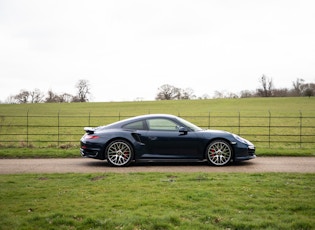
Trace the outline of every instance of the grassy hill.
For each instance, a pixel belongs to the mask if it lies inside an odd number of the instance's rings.
[[[308,115],[315,115],[315,97],[308,98],[306,97],[296,97],[294,98],[288,97],[282,98],[252,98],[230,99],[191,100],[152,101],[128,102],[105,102],[73,103],[54,103],[32,104],[0,104],[0,116],[15,115],[24,115],[27,113],[34,115],[54,115],[58,113],[65,115],[78,115],[83,114],[85,115],[90,113],[93,115],[116,115],[120,113],[123,115],[135,115],[151,113],[168,113],[176,115],[181,114],[197,116],[207,114],[210,112],[216,114],[225,114],[230,115],[240,112],[245,115],[264,115],[270,113],[280,115],[299,114],[301,112]]]

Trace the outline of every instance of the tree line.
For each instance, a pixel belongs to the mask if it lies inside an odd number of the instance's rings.
[[[264,75],[262,75],[262,76],[259,80],[261,87],[262,88],[259,88],[254,91],[241,91],[240,96],[241,97],[290,97],[305,96],[310,97],[315,95],[315,84],[313,83],[306,83],[304,79],[300,78],[297,78],[296,81],[292,82],[292,87],[291,89],[285,88],[275,88],[273,82],[272,78],[268,78]]]
[[[310,97],[315,95],[315,83],[306,83],[303,79],[299,78],[292,82],[292,89],[284,88],[275,88],[273,82],[272,78],[268,78],[266,75],[262,75],[262,76],[259,80],[260,88],[253,90],[243,90],[238,94],[231,92],[225,92],[215,91],[213,98],[238,98],[261,97],[292,97],[305,96]],[[206,94],[200,97],[196,97],[193,90],[189,88],[187,89],[183,89],[167,84],[165,84],[158,88],[158,93],[155,99],[158,100],[172,100],[195,99],[210,99],[210,97]]]
[[[16,95],[12,95],[8,97],[6,103],[10,104],[14,104],[37,103],[60,103],[83,102],[87,102],[89,101],[90,89],[89,81],[82,79],[76,83],[75,87],[77,91],[76,95],[72,95],[68,93],[64,93],[60,94],[55,93],[51,90],[48,91],[46,96],[40,89],[35,89],[31,91],[23,89],[17,94]]]
[[[290,97],[305,96],[310,97],[315,95],[315,83],[306,83],[303,79],[299,78],[292,82],[292,88],[275,88],[273,82],[272,78],[269,78],[265,75],[263,75],[259,80],[260,88],[251,91],[249,90],[243,90],[238,94],[230,92],[225,92],[215,91],[213,98],[237,98],[260,97]],[[90,85],[87,80],[81,79],[76,83],[75,87],[77,92],[75,96],[68,93],[57,94],[50,90],[45,94],[41,90],[37,89],[30,91],[23,89],[16,95],[12,95],[7,98],[6,103],[11,104],[38,103],[60,103],[83,102],[88,102],[90,94]],[[168,84],[164,84],[158,88],[158,91],[155,98],[157,100],[181,100],[204,99],[210,99],[210,97],[206,94],[198,98],[194,93],[193,89],[189,88],[183,89]]]

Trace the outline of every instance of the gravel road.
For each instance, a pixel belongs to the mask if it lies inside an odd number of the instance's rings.
[[[114,172],[121,173],[144,172],[224,172],[238,172],[251,173],[274,172],[315,173],[315,157],[258,157],[258,158],[223,167],[208,166],[207,162],[195,163],[160,163],[132,164],[128,167],[117,168],[109,166],[106,161],[97,160],[85,158],[55,159],[0,159],[0,174],[13,174],[36,173],[77,173]]]

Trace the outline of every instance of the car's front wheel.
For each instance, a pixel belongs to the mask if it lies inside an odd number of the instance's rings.
[[[107,161],[110,165],[115,166],[125,166],[129,165],[133,157],[133,149],[131,145],[127,142],[123,140],[114,140],[107,147],[105,152]]]
[[[207,160],[211,165],[219,166],[223,166],[229,164],[232,158],[232,154],[233,154],[232,148],[230,144],[224,140],[213,140],[208,146],[206,150],[206,154]]]

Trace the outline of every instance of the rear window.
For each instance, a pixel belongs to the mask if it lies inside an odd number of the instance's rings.
[[[144,122],[142,121],[138,121],[136,122],[130,123],[122,127],[125,129],[138,130],[145,130]]]

